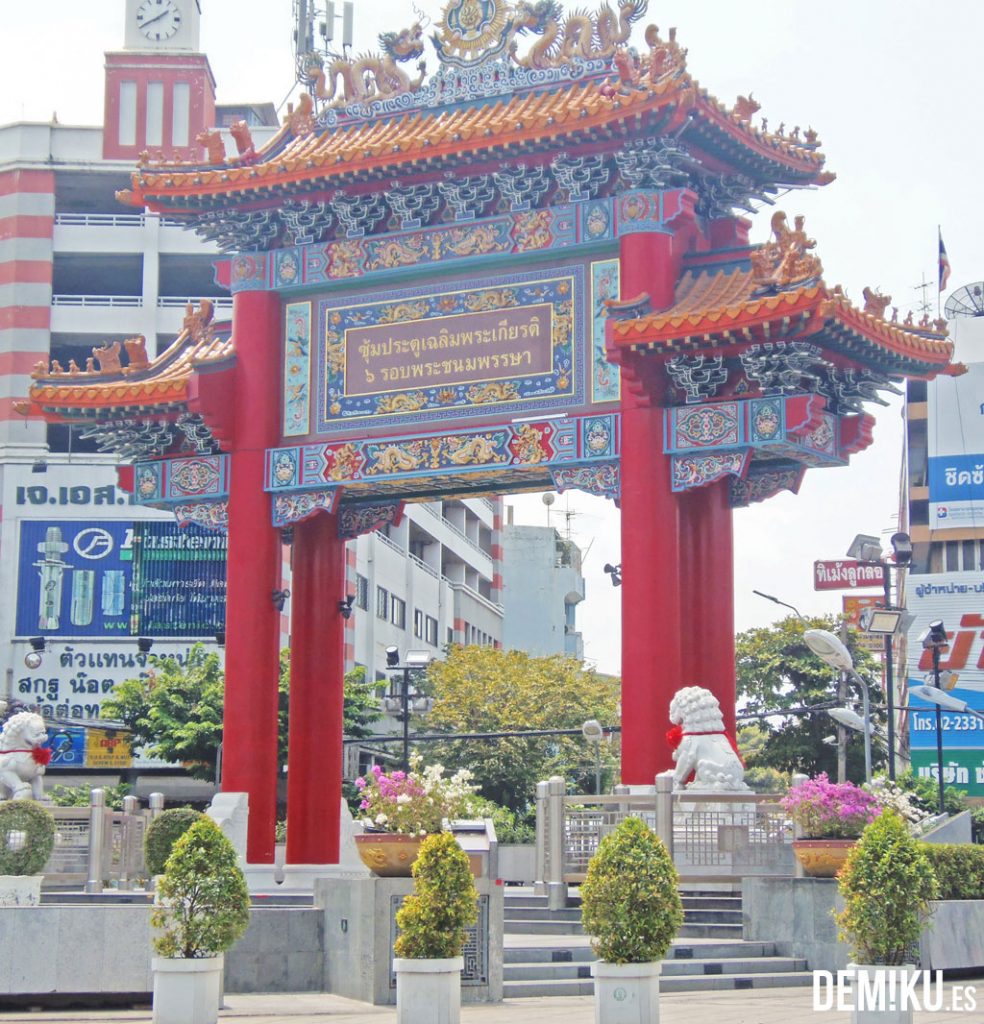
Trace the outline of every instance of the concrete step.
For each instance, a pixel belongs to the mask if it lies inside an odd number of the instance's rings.
[[[784,957],[757,957],[732,958],[734,959],[664,960],[661,978],[689,976],[725,976],[755,974],[775,974],[806,971],[807,960]],[[504,965],[503,981],[552,980],[582,980],[591,977],[591,960],[565,963],[508,963]]]
[[[692,924],[685,922],[676,935],[682,938],[731,938],[740,939],[743,934],[743,926],[739,923],[696,923]]]
[[[505,917],[503,925],[505,934],[516,935],[585,935],[584,929],[579,919],[571,920],[516,920]],[[743,928],[739,917],[737,921],[720,922],[716,921],[684,922],[678,933],[682,938],[742,938]]]
[[[661,977],[660,988],[662,992],[675,992],[809,986],[812,982],[812,974],[807,971],[797,972],[792,971],[760,974]],[[593,995],[593,982],[590,978],[577,980],[544,980],[504,982],[503,991],[504,998],[587,995]]]
[[[719,942],[705,941],[694,945],[676,941],[670,948],[666,962],[675,961],[687,962],[698,961],[763,958],[776,956],[773,943],[739,940],[724,940]],[[504,949],[504,964],[519,963],[588,963],[596,958],[589,945],[583,942],[576,945],[555,944],[530,946],[520,945],[507,945]]]

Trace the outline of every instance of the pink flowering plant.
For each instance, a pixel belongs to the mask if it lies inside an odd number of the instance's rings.
[[[421,755],[413,754],[408,772],[398,770],[386,774],[377,764],[367,776],[355,779],[355,784],[360,793],[360,823],[372,830],[411,835],[424,835],[441,832],[444,821],[467,816],[474,787],[469,784],[473,773],[463,769],[447,779],[444,775],[445,768],[440,765],[423,766]]]
[[[849,782],[832,784],[825,772],[792,788],[780,803],[800,829],[803,838],[820,839],[845,839],[858,838],[866,825],[881,814],[882,806],[877,796]]]

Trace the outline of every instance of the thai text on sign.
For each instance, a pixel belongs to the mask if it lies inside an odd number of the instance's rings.
[[[552,369],[552,305],[546,303],[399,323],[350,328],[345,331],[345,395],[364,395],[418,387],[471,383],[536,374],[550,373]]]
[[[862,563],[855,560],[845,559],[843,560],[814,561],[814,590],[861,589],[884,586],[884,569],[880,564]]]

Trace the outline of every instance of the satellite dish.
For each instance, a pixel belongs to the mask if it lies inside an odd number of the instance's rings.
[[[979,282],[962,287],[951,294],[945,305],[945,313],[947,320],[959,317],[979,317],[984,316],[984,282]]]
[[[542,502],[545,506],[549,507],[555,503],[556,499],[555,494],[548,492],[542,495]]]

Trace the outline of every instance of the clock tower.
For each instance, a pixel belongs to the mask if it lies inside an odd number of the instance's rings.
[[[125,0],[124,50],[106,54],[106,75],[103,158],[135,161],[143,150],[181,160],[197,159],[202,151],[195,138],[201,130],[215,126],[215,82],[206,56],[199,52],[201,0]]]

